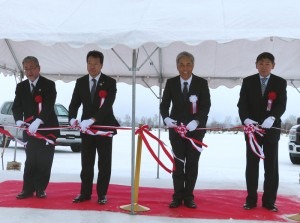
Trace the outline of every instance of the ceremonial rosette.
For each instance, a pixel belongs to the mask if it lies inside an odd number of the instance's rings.
[[[198,109],[197,103],[198,99],[199,98],[195,95],[192,95],[189,97],[189,101],[191,102],[191,113],[193,114],[197,113]]]
[[[99,107],[100,109],[103,104],[107,96],[107,91],[105,90],[101,90],[99,91],[100,103]]]
[[[277,97],[277,96],[276,92],[272,91],[270,91],[268,95],[268,98],[267,111],[270,111],[272,107],[272,105],[274,101]]]
[[[42,103],[43,99],[42,99],[41,95],[37,95],[36,97],[35,95],[35,101],[38,105],[38,113],[39,115],[42,109]]]

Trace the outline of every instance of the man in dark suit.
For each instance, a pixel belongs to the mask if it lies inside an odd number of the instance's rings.
[[[83,133],[92,125],[113,126],[119,126],[113,112],[113,104],[115,100],[117,90],[116,87],[116,82],[113,78],[109,77],[101,72],[103,64],[104,56],[100,51],[90,51],[86,56],[88,74],[78,79],[77,80],[69,107],[69,119],[72,126],[76,125],[77,121],[76,119],[79,108],[82,104],[83,108],[82,115],[80,124],[82,141],[81,162],[82,168],[80,176],[81,178],[81,187],[80,194],[72,200],[75,203],[86,201],[91,199],[93,184],[94,173],[95,155],[97,150],[98,156],[98,173],[97,184],[98,204],[107,204],[107,198],[106,196],[110,180],[111,174],[112,148],[112,137],[97,135],[91,135]],[[108,131],[108,129],[102,129],[102,131]],[[112,131],[116,134],[116,130]]]
[[[38,198],[45,198],[46,194],[45,191],[49,182],[53,160],[55,147],[54,144],[48,143],[43,139],[39,139],[31,135],[37,132],[41,134],[54,142],[59,133],[58,130],[37,131],[39,127],[43,128],[50,127],[58,127],[58,120],[54,110],[54,106],[56,98],[56,92],[55,83],[45,78],[40,75],[40,67],[38,59],[31,56],[29,56],[23,59],[23,67],[27,79],[18,84],[16,88],[14,102],[12,108],[14,118],[17,126],[22,126],[26,123],[31,123],[28,129],[28,134],[25,130],[23,133],[24,139],[27,142],[26,147],[26,158],[23,179],[23,189],[21,193],[17,195],[16,199],[22,199],[32,197],[35,191]]]
[[[257,136],[256,138],[259,144],[262,148],[265,156],[264,163],[265,177],[263,186],[264,192],[262,198],[262,206],[270,211],[277,212],[278,210],[275,204],[279,182],[278,163],[278,142],[280,138],[280,132],[281,122],[280,118],[286,110],[287,95],[286,90],[287,84],[286,80],[271,73],[271,71],[275,65],[275,58],[271,53],[265,52],[258,55],[256,62],[256,67],[259,73],[244,78],[240,92],[240,97],[238,103],[239,115],[241,120],[246,126],[259,124],[265,131],[263,137]],[[257,195],[259,172],[259,163],[260,159],[252,150],[246,136],[246,158],[247,162],[246,167],[246,176],[247,190],[248,194],[243,208],[247,210],[255,208],[257,205]]]
[[[198,164],[201,153],[193,147],[191,143],[186,139],[181,137],[174,129],[178,125],[185,124],[188,131],[186,136],[202,141],[205,134],[205,130],[197,130],[197,128],[205,128],[207,122],[209,110],[211,105],[208,84],[206,80],[197,76],[192,73],[194,66],[194,56],[187,52],[180,52],[176,58],[177,68],[179,75],[175,77],[168,79],[163,94],[162,101],[160,105],[160,112],[165,124],[169,129],[169,137],[174,154],[179,159],[175,159],[175,169],[172,175],[174,188],[173,199],[169,206],[171,208],[176,208],[181,205],[183,200],[185,206],[192,208],[197,208],[193,193],[198,174]],[[171,113],[169,112],[171,103],[172,103]],[[186,161],[184,163],[180,160]]]

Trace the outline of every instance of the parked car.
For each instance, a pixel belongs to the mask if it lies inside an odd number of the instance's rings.
[[[71,150],[74,152],[80,152],[81,150],[81,142],[80,133],[78,130],[68,129],[62,129],[59,136],[56,140],[56,145],[63,146],[70,146]],[[7,126],[11,125],[15,125],[15,121],[12,114],[12,106],[13,102],[11,101],[6,101],[8,102],[4,102],[0,109],[0,125],[7,125]],[[64,126],[69,125],[68,120],[68,111],[63,105],[59,104],[55,104],[55,112],[58,118],[59,124],[59,126]],[[13,136],[21,140],[22,140],[22,131],[21,131],[16,128],[9,127],[5,127],[4,129],[9,131]],[[3,147],[4,145],[4,136],[6,135],[0,134],[0,146]],[[7,146],[8,146],[10,142],[13,139],[8,139],[7,142]],[[0,126],[0,129],[4,127]]]
[[[289,132],[289,143],[288,145],[289,149],[289,153],[290,159],[293,164],[300,164],[300,118],[298,118],[297,121],[297,125],[293,126],[292,127]]]

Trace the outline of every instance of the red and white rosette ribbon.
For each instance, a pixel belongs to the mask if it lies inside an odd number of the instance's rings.
[[[190,103],[191,101],[191,113],[193,114],[197,113],[198,109],[197,105],[198,97],[196,95],[191,95],[189,98]]]
[[[193,138],[187,137],[186,134],[188,131],[186,127],[182,122],[181,125],[176,127],[175,130],[181,137],[186,139],[190,141],[193,147],[194,148],[200,152],[204,151],[203,150],[201,146],[207,147],[207,145],[200,141]],[[198,146],[199,144],[200,146]]]
[[[99,107],[100,109],[103,104],[107,96],[107,91],[105,90],[100,90],[98,94],[99,94],[100,99],[100,103]]]
[[[254,153],[255,154],[262,159],[266,158],[265,157],[263,150],[259,144],[258,143],[254,133],[255,132],[259,135],[263,137],[264,130],[256,126],[252,125],[247,125],[245,126],[244,127],[244,131],[248,138],[248,141],[251,148]]]
[[[39,115],[42,109],[42,101],[43,101],[41,96],[40,95],[36,95],[38,96],[35,96],[35,101],[38,105],[38,113]]]
[[[268,98],[267,111],[270,111],[272,106],[273,101],[277,98],[277,96],[276,92],[272,91],[270,93],[269,91]]]

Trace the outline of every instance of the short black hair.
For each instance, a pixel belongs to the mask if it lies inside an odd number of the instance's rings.
[[[275,63],[275,59],[274,55],[268,52],[264,52],[262,53],[257,56],[256,63],[261,60],[265,59],[269,59],[273,64]]]
[[[91,57],[98,58],[100,59],[100,63],[103,64],[104,58],[104,56],[102,52],[95,50],[91,50],[93,51],[89,51],[86,58],[86,59],[88,63],[88,58]]]

